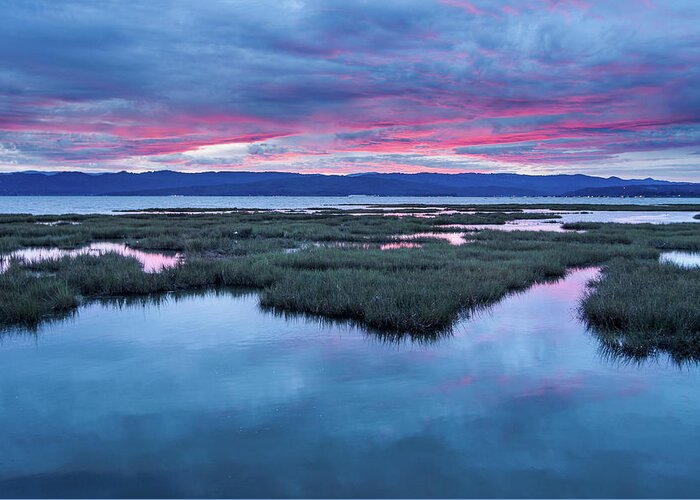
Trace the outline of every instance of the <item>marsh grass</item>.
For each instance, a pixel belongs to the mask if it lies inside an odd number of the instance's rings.
[[[608,299],[634,294],[649,308],[633,307],[633,298],[607,306],[590,291],[582,314],[590,324],[619,335],[629,335],[628,345],[640,345],[634,337],[646,335],[650,325],[662,324],[688,339],[696,335],[671,318],[678,308],[661,305],[660,296],[673,305],[681,292],[694,293],[700,279],[696,273],[669,271],[682,286],[669,285],[659,288],[645,288],[639,283],[625,290],[625,276],[639,274],[644,265],[664,273],[665,267],[652,268],[662,249],[700,250],[700,224],[568,224],[573,229],[586,229],[586,233],[521,232],[481,231],[471,236],[473,242],[456,248],[440,241],[426,241],[422,248],[380,251],[377,244],[393,241],[394,235],[434,231],[444,223],[497,223],[520,218],[543,218],[541,214],[528,214],[509,204],[488,213],[441,215],[432,219],[409,216],[398,217],[370,214],[359,216],[326,209],[319,214],[239,211],[234,213],[157,213],[104,216],[37,217],[26,215],[0,216],[0,252],[30,246],[78,247],[99,240],[121,241],[139,249],[183,251],[185,264],[153,274],[144,273],[136,260],[114,254],[70,257],[26,265],[13,261],[8,272],[0,274],[0,325],[35,325],[49,317],[73,310],[81,301],[117,297],[136,297],[165,292],[196,290],[214,287],[251,287],[260,291],[260,305],[276,312],[308,314],[357,322],[390,338],[406,333],[414,337],[434,338],[448,331],[458,318],[499,301],[505,295],[539,282],[560,278],[572,267],[605,266],[604,278],[591,289]],[[77,225],[37,225],[61,219],[81,223]],[[623,321],[618,318],[637,318],[637,323]],[[609,294],[604,287],[616,285]]]
[[[675,360],[700,360],[700,308],[697,301],[700,296],[700,269],[685,269],[674,265],[645,260],[640,261],[614,260],[605,269],[601,276],[591,283],[581,303],[579,314],[587,321],[593,332],[609,352],[634,359],[640,359],[666,352]]]
[[[60,315],[68,313],[80,303],[74,289],[61,279],[51,276],[38,279],[16,266],[11,266],[9,270],[0,276],[0,325],[15,325],[34,326],[50,314],[55,315]]]

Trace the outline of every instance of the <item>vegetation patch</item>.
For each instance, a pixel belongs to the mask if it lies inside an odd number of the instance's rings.
[[[608,353],[635,359],[641,359],[667,351],[675,361],[700,360],[700,308],[697,301],[700,296],[700,269],[685,269],[674,265],[648,261],[616,260],[607,265],[601,276],[592,282],[581,304],[580,314],[587,322]]]
[[[596,332],[603,332],[600,340],[630,338],[619,352],[648,354],[660,349],[671,350],[668,338],[684,339],[686,347],[675,352],[691,352],[692,340],[697,334],[697,319],[678,315],[679,307],[698,295],[699,272],[678,269],[657,263],[660,253],[667,250],[700,250],[700,225],[692,223],[672,225],[580,223],[566,226],[587,232],[506,232],[487,230],[472,234],[470,244],[455,247],[438,240],[426,240],[422,247],[380,251],[382,245],[393,241],[396,235],[438,231],[441,225],[452,223],[494,224],[534,215],[509,207],[509,212],[441,214],[431,219],[417,216],[353,215],[330,209],[315,214],[241,210],[228,213],[143,214],[40,217],[25,215],[0,215],[0,248],[3,253],[30,246],[74,248],[98,241],[115,241],[142,249],[178,251],[184,253],[184,264],[158,273],[144,273],[136,259],[112,254],[100,256],[82,255],[28,264],[12,261],[6,273],[0,273],[0,326],[32,325],[70,311],[83,301],[109,297],[126,297],[170,291],[229,286],[253,287],[261,291],[261,306],[283,313],[304,313],[356,321],[377,331],[428,337],[449,331],[456,320],[500,300],[505,295],[538,282],[561,277],[572,267],[604,266],[604,273],[585,297],[581,314]],[[646,350],[639,348],[642,337],[651,341]],[[58,220],[80,224],[36,224]]]

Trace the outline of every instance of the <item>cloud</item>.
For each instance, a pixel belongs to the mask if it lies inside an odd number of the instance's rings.
[[[248,154],[253,156],[266,158],[280,155],[288,151],[288,148],[281,146],[273,144],[261,143],[255,143],[249,145],[247,149]]]
[[[613,170],[635,176],[635,167],[623,154],[668,152],[684,166],[700,146],[700,5],[692,0],[647,4],[633,0],[603,1],[407,0],[339,2],[320,1],[214,1],[195,4],[184,0],[97,4],[84,0],[44,3],[6,0],[0,20],[0,138],[0,169],[65,168],[107,169],[117,165],[132,169],[162,168],[189,169],[201,165],[333,172],[367,168],[511,169],[528,173],[553,168],[598,172],[603,161]],[[244,143],[242,154],[201,156],[201,148]],[[386,154],[396,154],[413,163],[386,161]],[[687,175],[700,181],[700,173]]]

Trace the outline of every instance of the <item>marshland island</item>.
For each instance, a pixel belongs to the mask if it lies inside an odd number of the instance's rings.
[[[154,294],[240,287],[256,291],[261,308],[280,314],[306,314],[322,319],[354,322],[381,338],[408,338],[429,341],[449,334],[455,323],[533,285],[560,279],[573,269],[594,268],[597,272],[580,297],[577,313],[604,350],[634,360],[667,352],[677,362],[700,359],[700,269],[697,262],[700,243],[700,205],[568,204],[513,204],[479,205],[372,205],[288,210],[180,208],[152,208],[106,215],[70,215],[42,216],[11,214],[0,216],[2,264],[0,275],[0,323],[4,328],[33,327],[73,314],[82,304],[106,299],[143,300]],[[676,223],[654,223],[661,213]]]

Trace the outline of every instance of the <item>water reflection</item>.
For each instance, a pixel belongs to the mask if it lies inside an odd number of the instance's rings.
[[[674,336],[654,335],[650,338],[646,336],[637,336],[632,333],[612,332],[591,329],[591,333],[599,342],[599,353],[604,359],[618,363],[629,364],[634,364],[642,366],[654,362],[670,362],[678,366],[697,366],[700,361],[700,340],[696,335]]]
[[[574,232],[574,231],[563,229],[559,220],[538,220],[518,219],[520,220],[509,221],[504,224],[451,224],[441,225],[442,228],[447,228],[460,229],[466,231],[476,231],[487,230],[504,231],[508,232],[513,231],[529,231],[564,232]]]
[[[65,257],[74,257],[82,255],[100,256],[109,253],[115,253],[138,260],[145,272],[150,273],[160,272],[164,269],[175,267],[181,263],[183,257],[178,253],[170,254],[141,251],[137,249],[130,248],[126,244],[109,242],[97,242],[81,248],[70,250],[55,248],[46,248],[36,247],[20,249],[0,256],[0,273],[7,271],[12,262],[16,260],[28,264],[33,264],[48,260],[59,259]]]
[[[434,232],[424,232],[420,233],[416,233],[400,235],[395,235],[394,238],[401,240],[411,240],[434,239],[439,239],[447,241],[450,245],[459,246],[468,242],[464,237],[464,233]]]
[[[557,212],[562,218],[559,220],[563,223],[584,222],[604,222],[636,224],[643,223],[659,224],[678,223],[696,223],[700,222],[694,218],[697,212],[649,211],[596,211],[592,212]]]
[[[561,232],[585,232],[583,231],[574,231],[562,228],[563,224],[582,222],[616,223],[639,224],[643,223],[658,224],[683,223],[696,223],[700,221],[694,218],[695,212],[615,211],[573,212],[568,212],[544,210],[524,210],[528,212],[550,213],[559,217],[558,219],[545,220],[539,219],[519,219],[508,221],[504,224],[449,224],[441,226],[469,231],[489,230],[504,231],[538,231]]]
[[[664,252],[660,255],[660,262],[673,264],[685,268],[696,268],[700,267],[700,252],[672,251]]]
[[[257,295],[217,293],[161,296],[159,303],[94,303],[81,309],[71,320],[41,327],[36,336],[6,336],[0,345],[0,427],[0,493],[9,497],[562,497],[692,497],[700,494],[700,479],[696,472],[700,451],[695,444],[700,438],[699,370],[691,366],[682,371],[666,364],[622,365],[601,359],[597,344],[574,313],[585,284],[596,272],[584,269],[559,282],[538,285],[458,323],[451,335],[431,343],[387,342],[357,327],[298,316],[278,316],[259,310]]]

